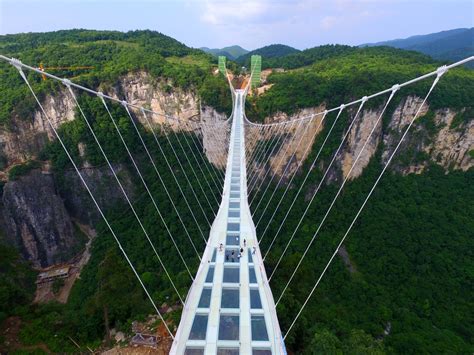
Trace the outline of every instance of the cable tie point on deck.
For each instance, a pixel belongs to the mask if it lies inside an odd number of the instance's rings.
[[[70,87],[72,83],[69,79],[62,79],[62,83],[67,86]]]
[[[340,106],[340,110],[342,110],[347,106],[345,104],[341,104]]]
[[[366,96],[365,95],[362,99],[362,101],[364,104],[367,100],[368,102],[368,97]]]
[[[125,107],[129,106],[128,105],[127,101],[123,100],[119,102],[121,103],[121,105]]]
[[[391,87],[392,92],[398,91],[400,89],[400,85],[398,84],[396,84],[392,86],[392,89]]]
[[[98,96],[103,99],[104,97],[104,93],[100,91],[98,91],[97,93],[97,97]]]

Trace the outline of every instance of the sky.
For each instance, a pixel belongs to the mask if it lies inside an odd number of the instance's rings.
[[[28,32],[42,32],[63,29],[79,28],[126,31],[140,29],[156,30],[179,40],[189,46],[219,48],[236,44],[250,50],[274,43],[281,43],[302,49],[330,43],[355,45],[436,32],[456,28],[474,26],[474,0],[135,0],[0,0],[0,34]]]

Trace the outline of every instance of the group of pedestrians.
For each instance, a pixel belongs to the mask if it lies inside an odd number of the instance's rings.
[[[243,247],[241,247],[239,251],[235,250],[234,249],[229,252],[225,252],[225,261],[228,262],[235,262],[237,258],[237,261],[240,261],[240,259],[243,255],[244,251],[244,249],[247,245],[246,239],[244,239],[243,242]],[[225,249],[223,243],[220,243],[218,247],[219,252],[221,252]],[[255,255],[256,251],[255,245],[252,249],[252,255]]]

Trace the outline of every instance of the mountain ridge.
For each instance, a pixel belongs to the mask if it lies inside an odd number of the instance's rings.
[[[280,44],[271,44],[251,51],[237,58],[237,62],[242,64],[247,63],[252,55],[260,55],[266,59],[283,57],[294,53],[298,53],[301,51],[288,45]]]
[[[217,48],[201,47],[199,49],[207,53],[217,56],[223,55],[227,57],[232,60],[234,60],[243,55],[244,55],[249,52],[249,51],[245,49],[238,45],[234,45],[225,47],[221,48]]]
[[[359,45],[359,47],[388,46],[406,50],[411,50],[420,52],[428,55],[435,59],[455,61],[474,54],[474,28],[459,28],[422,35],[411,36],[406,38],[390,40],[372,43],[367,43]]]

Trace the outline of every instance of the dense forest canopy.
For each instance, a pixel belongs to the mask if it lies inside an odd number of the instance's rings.
[[[448,172],[432,164],[423,174],[403,176],[392,170],[384,177],[345,246],[356,272],[351,272],[340,258],[336,259],[287,340],[288,349],[304,354],[473,353],[474,297],[472,290],[474,210],[473,170]],[[0,246],[0,321],[11,315],[19,315],[24,323],[20,335],[24,345],[45,343],[52,352],[73,353],[78,350],[70,340],[71,336],[83,346],[99,347],[105,337],[104,314],[105,304],[110,326],[128,333],[132,321],[145,319],[153,310],[121,255],[105,224],[101,221],[94,227],[99,233],[92,246],[92,256],[74,287],[67,304],[30,305],[35,274],[8,247]],[[96,67],[88,72],[64,70],[57,74],[91,87],[105,83],[113,86],[121,75],[145,69],[155,77],[171,79],[174,87],[196,90],[204,102],[226,113],[232,104],[225,79],[210,74],[216,59],[159,33],[148,31],[117,32],[73,30],[41,34],[0,36],[0,52],[31,64],[42,62],[45,66],[88,65]],[[354,48],[346,46],[323,46],[263,61],[265,66],[286,68],[286,72],[273,74],[267,79],[273,86],[264,94],[248,101],[247,116],[255,121],[281,111],[289,113],[323,103],[334,106],[435,69],[442,64],[420,54],[388,48]],[[285,332],[380,170],[381,146],[361,176],[348,184],[298,274],[298,281],[292,284],[278,308],[279,321]],[[181,294],[185,295],[191,281],[173,250],[171,243],[112,126],[98,99],[83,93],[79,101],[112,162],[124,166],[131,176],[135,206],[170,270]],[[124,202],[108,210],[107,215],[156,302],[175,305],[177,298],[128,207]],[[455,128],[471,120],[474,97],[474,72],[460,68],[446,74],[429,102],[432,108],[464,109],[453,124]],[[295,241],[271,283],[274,296],[278,297],[338,187],[336,183],[327,183],[296,236]],[[180,243],[188,243],[123,108],[113,104],[110,108],[148,181],[153,181],[151,189]],[[0,64],[0,123],[7,126],[14,114],[27,118],[35,106],[15,70],[7,64]],[[93,166],[105,166],[104,159],[95,145],[84,122],[76,111],[76,120],[61,125],[60,132],[77,162],[89,161]],[[71,166],[57,141],[51,141],[36,161],[13,171],[12,179],[18,179],[40,163],[50,162],[60,191],[69,190],[67,177]],[[272,270],[307,201],[306,197],[321,179],[323,170],[312,169],[308,184],[280,238],[266,261],[267,273]],[[344,116],[322,155],[322,166],[327,163],[344,130],[348,117]],[[188,186],[163,134],[158,135],[182,186]],[[58,84],[30,75],[36,90],[41,94],[58,89]],[[425,93],[430,83],[425,82],[403,90],[403,95]],[[151,134],[140,129],[154,157],[161,156]],[[157,159],[156,163],[166,182],[173,180],[163,160]],[[188,247],[184,252],[194,272],[199,261]],[[187,210],[175,187],[170,191],[181,212]],[[326,126],[315,142],[310,158],[314,156],[327,132]],[[293,185],[298,186],[309,166],[307,161]],[[183,133],[171,136],[173,143],[191,138]],[[186,170],[190,149],[179,153]],[[166,316],[176,325],[181,312],[175,311]],[[190,231],[197,244],[202,243],[196,226]],[[288,205],[282,205],[276,219],[281,221]],[[85,157],[79,154],[78,143],[86,143]],[[291,202],[297,190],[292,188],[285,202]],[[201,215],[198,223],[206,230],[205,216]],[[387,117],[396,107],[396,99],[387,112]],[[261,246],[266,249],[270,241],[267,237]],[[430,126],[428,114],[421,123]],[[272,225],[268,232],[275,233],[278,226]],[[207,207],[205,212],[209,217],[213,214]],[[275,198],[284,192],[280,187]],[[199,164],[210,164],[204,158]],[[191,182],[198,191],[197,181]],[[192,218],[185,211],[184,218]]]
[[[190,48],[169,37],[155,31],[133,31],[125,33],[108,31],[72,30],[64,31],[0,36],[0,51],[3,55],[17,58],[26,64],[37,67],[41,64],[46,68],[51,67],[72,67],[72,69],[53,70],[51,73],[60,77],[72,78],[73,82],[97,89],[98,85],[114,85],[121,76],[132,72],[145,71],[157,79],[171,80],[172,87],[199,92],[204,104],[209,103],[217,110],[229,114],[231,109],[230,96],[226,80],[220,76],[212,78],[211,70],[217,63],[215,58],[199,50]],[[34,101],[27,93],[27,88],[21,84],[21,80],[15,68],[1,60],[0,65],[0,89],[2,93],[0,100],[0,124],[7,124],[13,115],[24,117],[34,109]],[[51,80],[43,81],[40,75],[33,73],[27,73],[40,97],[46,93],[57,91],[61,85]],[[92,69],[73,69],[82,66],[93,67]]]
[[[308,50],[311,54],[307,63],[305,51],[280,58],[278,67],[287,61],[296,65],[300,59],[305,63],[300,68],[271,74],[268,79],[268,83],[273,85],[269,90],[255,99],[248,100],[247,117],[261,122],[265,117],[279,112],[294,113],[301,109],[325,104],[328,109],[388,88],[397,83],[401,83],[434,70],[442,64],[422,54],[385,47],[357,48],[342,46],[324,46]],[[462,109],[471,106],[474,101],[474,70],[462,68],[455,68],[447,73],[431,97],[430,104],[433,109],[444,108]],[[430,81],[426,80],[402,89],[401,96],[414,95],[421,96],[429,89]],[[383,97],[368,102],[369,108],[381,104]]]
[[[237,62],[250,68],[250,59],[252,55],[259,55],[263,57],[265,62],[261,64],[267,67],[266,60],[273,58],[277,58],[286,56],[292,53],[297,53],[300,51],[290,46],[280,44],[271,44],[273,45],[266,46],[249,52],[237,58]]]

